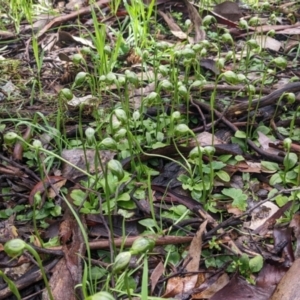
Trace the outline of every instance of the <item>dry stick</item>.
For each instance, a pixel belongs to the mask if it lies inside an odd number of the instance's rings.
[[[101,0],[87,7],[82,8],[69,14],[62,16],[57,17],[51,20],[45,27],[40,30],[37,36],[38,40],[39,39],[51,28],[55,26],[59,25],[63,23],[77,18],[84,15],[91,13],[92,9],[97,7],[101,8],[111,2],[109,1],[111,0]]]
[[[269,105],[276,104],[276,101],[286,92],[299,92],[300,90],[300,82],[295,82],[293,83],[289,83],[267,95],[259,99],[255,100],[252,101],[249,108],[249,102],[245,102],[237,104],[233,106],[228,109],[228,113],[229,115],[233,115],[237,112],[244,112],[253,109],[258,105],[260,107],[264,107]]]
[[[92,9],[97,7],[101,8],[106,5],[110,3],[110,0],[101,0],[87,7],[82,8],[78,10],[66,15],[53,18],[46,26],[41,29],[37,35],[37,39],[40,40],[48,30],[55,26],[62,24],[65,22],[72,20],[84,15],[91,13]],[[29,54],[29,46],[32,39],[33,38],[29,38],[26,42],[26,47],[25,51],[27,60],[30,61]]]
[[[147,237],[151,237],[155,240],[155,244],[156,246],[163,245],[173,245],[178,244],[189,243],[193,240],[193,236],[161,236],[157,237],[156,235],[151,236],[151,235]],[[111,245],[111,241],[107,240],[96,240],[98,241],[93,241],[89,242],[89,246],[91,250],[108,249],[109,249]],[[124,241],[124,238],[118,238],[114,239],[114,243],[116,247],[122,247],[120,246],[128,247],[132,246],[133,242],[141,236],[136,236],[134,237],[127,237]],[[60,251],[62,250],[62,246],[55,246],[57,247],[52,247],[50,248],[51,250]]]
[[[183,236],[185,237],[179,236],[164,236],[160,237],[152,236],[155,240],[155,244],[156,246],[163,245],[167,245],[171,244],[171,245],[191,242],[193,238],[193,236]],[[123,245],[126,247],[130,247],[133,243],[140,236],[135,236],[137,237],[128,237],[124,242],[124,238],[118,238],[114,240],[115,246],[119,247]],[[99,249],[108,248],[109,246],[109,242],[110,241],[107,240],[103,241],[93,241],[89,243],[89,246],[91,250],[95,250]]]
[[[162,192],[167,192],[165,193],[175,199],[179,203],[184,205],[189,209],[198,215],[200,215],[203,219],[208,221],[208,222],[212,227],[216,227],[219,225],[217,221],[206,211],[203,209],[201,204],[195,200],[191,198],[180,195],[174,192],[169,190],[168,188],[164,188],[159,186],[152,185],[152,189]],[[236,253],[241,254],[240,250],[238,248],[235,244],[234,242],[229,235],[228,236],[224,230],[223,234],[225,234],[228,240],[227,242],[232,252]]]
[[[194,91],[198,91],[199,93],[199,90],[204,91],[215,91],[213,90],[222,91],[233,91],[231,92],[238,91],[242,91],[240,92],[246,91],[244,92],[248,91],[248,86],[246,85],[235,85],[217,84],[217,85],[214,83],[207,83],[200,87],[195,87],[190,90]],[[271,92],[272,91],[268,88],[259,87],[255,87],[255,92],[260,93],[266,94],[270,94]]]
[[[233,216],[221,223],[216,227],[209,231],[205,234],[205,238],[207,238],[213,235],[220,229],[228,226],[230,223],[243,217],[250,214],[251,212],[263,204],[276,198],[276,196],[280,195],[281,194],[285,194],[300,190],[300,186],[296,188],[286,189],[278,191],[278,192],[264,200],[260,202],[256,205],[249,209],[244,213],[239,216]]]
[[[218,85],[212,84],[209,83],[202,86],[201,87],[201,92],[207,91],[211,91],[215,90],[220,91],[237,91],[235,92],[242,91],[247,91],[247,86],[241,85],[236,85],[232,86],[223,84]],[[9,118],[14,117],[19,118],[23,116],[26,117],[31,117],[35,114],[36,110],[19,110],[16,112],[15,108],[14,110],[7,109],[4,111],[5,110],[0,110],[0,118]],[[255,91],[258,93],[266,94],[270,94],[270,89],[266,88],[262,88],[258,87]],[[39,107],[39,112],[41,112],[45,115],[49,115],[52,111],[48,111]],[[190,90],[194,91],[198,91],[199,93],[199,88],[193,88]],[[133,96],[140,96],[143,94],[139,93],[138,93]],[[199,129],[200,131],[200,126]]]
[[[269,153],[263,150],[256,146],[254,142],[248,139],[247,138],[247,142],[250,147],[262,156],[270,160],[281,163],[283,162],[283,157],[280,157],[276,155]],[[218,111],[215,109],[214,108],[214,113],[215,113],[217,117],[221,119],[223,123],[225,123],[229,128],[235,132],[238,131],[238,128],[223,116],[223,114]],[[198,100],[195,100],[193,101],[207,110],[210,111],[211,109],[210,105],[209,105]],[[300,89],[300,82],[299,84],[298,83]],[[272,92],[269,96],[271,96]],[[248,106],[247,102],[246,105]],[[240,103],[243,104],[245,103]]]
[[[234,97],[230,102],[229,106],[224,110],[218,118],[218,119],[211,123],[210,127],[207,127],[207,130],[212,128],[212,127],[217,125],[227,113],[229,108],[232,104],[234,101]],[[245,89],[245,86],[241,86],[243,87],[237,86],[235,87],[240,87],[240,88],[236,90],[236,92],[240,92]],[[217,85],[213,91],[217,91]],[[195,106],[195,103],[194,104]]]
[[[8,158],[1,154],[0,155],[0,160],[2,160],[12,165],[13,166],[18,168],[26,174],[30,176],[38,182],[42,180],[35,174],[35,173],[25,166],[18,163]],[[17,173],[16,175],[18,175]]]
[[[211,91],[225,91],[240,92],[247,91],[248,87],[245,85],[227,85],[221,84],[223,85],[210,84],[206,84],[202,86],[201,85],[200,92]],[[204,125],[196,128],[192,131],[197,132],[207,131],[208,130],[217,124],[222,120],[219,118],[213,122],[208,124],[204,123]],[[269,94],[271,93],[270,89],[267,88],[255,87],[255,91],[259,93],[265,94]],[[227,109],[222,112],[222,115],[226,115],[229,108],[229,106]],[[191,102],[195,107],[199,108],[199,105],[196,105],[194,101],[191,100]],[[192,92],[193,91],[197,90],[199,93],[199,88],[192,88]],[[231,105],[234,100],[233,98],[229,105]]]
[[[207,125],[206,120],[202,111],[199,105],[196,105],[193,100],[192,96],[190,96],[190,101],[192,105],[196,108],[198,112],[201,117],[203,124],[204,131],[207,131]]]
[[[298,22],[292,25],[282,25],[270,26],[268,27],[263,25],[260,27],[252,28],[255,30],[252,30],[246,33],[242,34],[236,36],[236,38],[239,38],[251,35],[254,33],[259,34],[265,33],[270,31],[270,29],[276,30],[275,31],[275,32],[284,30],[286,29],[295,28],[299,27],[300,23],[300,22]]]
[[[270,121],[270,125],[273,130],[274,131],[277,138],[278,139],[282,141],[284,140],[284,136],[281,134],[280,133],[275,122],[273,118]]]
[[[37,270],[29,274],[27,273],[20,278],[14,281],[15,287],[19,290],[23,289],[39,281],[43,278],[40,270],[38,268]],[[11,288],[7,287],[0,290],[0,299],[7,299],[12,293]],[[59,260],[61,258],[54,258],[49,264],[44,267],[45,271],[48,272],[54,267]]]

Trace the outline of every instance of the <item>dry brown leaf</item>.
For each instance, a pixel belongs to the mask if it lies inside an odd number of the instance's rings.
[[[190,291],[194,288],[197,281],[197,275],[193,275],[193,276],[178,277],[174,277],[168,280],[166,291],[164,295],[161,297],[165,298],[174,297],[177,295]]]
[[[249,173],[260,173],[262,172],[262,168],[261,163],[252,162],[248,161],[240,161],[242,162],[238,162],[238,164],[234,165],[229,165],[225,166],[223,170],[230,174],[232,174],[238,171],[238,172]],[[274,172],[269,172],[272,173]]]
[[[140,63],[142,60],[141,56],[137,54],[135,50],[132,48],[131,48],[129,53],[127,57],[126,58],[127,63],[131,66],[132,65],[134,65]]]
[[[200,262],[201,251],[202,245],[202,236],[206,227],[207,223],[207,220],[200,225],[199,229],[193,239],[190,246],[188,255],[185,260],[184,264],[186,265],[186,270],[189,272],[194,272],[198,271]]]
[[[69,230],[68,235],[72,236],[70,243],[62,246],[64,256],[56,265],[52,273],[51,278],[49,282],[52,293],[54,299],[66,299],[71,300],[80,299],[84,298],[80,289],[81,288],[74,289],[74,287],[82,282],[82,263],[81,259],[85,253],[85,248],[83,240],[82,233],[77,222],[75,220],[70,210],[66,209],[64,216],[66,222],[63,226],[70,226]],[[43,294],[43,300],[48,300],[49,298],[46,290]],[[86,225],[83,216],[80,220],[84,226]],[[67,239],[66,235],[64,238]],[[69,195],[66,197],[69,198]]]
[[[290,35],[299,35],[300,33],[300,26],[298,27],[290,28],[282,29],[284,30],[279,30],[276,32],[277,34]]]
[[[251,299],[260,300],[264,300],[269,299],[270,291],[269,289],[259,287],[252,285],[245,280],[238,276],[237,272],[227,285],[216,293],[210,300],[247,300]]]
[[[278,155],[281,151],[278,150],[269,146],[271,144],[269,143],[275,144],[277,143],[273,141],[267,136],[263,133],[259,131],[258,132],[258,140],[260,144],[262,149],[266,152],[271,154]]]
[[[195,148],[198,144],[198,143],[202,146],[206,146],[219,144],[223,144],[226,143],[222,140],[216,137],[210,133],[208,132],[202,132],[202,133],[196,135],[197,143],[194,138],[190,141],[189,142],[189,146],[195,146]]]
[[[74,165],[78,168],[88,172],[91,174],[95,174],[97,172],[102,172],[101,165],[103,166],[110,160],[114,157],[115,153],[111,151],[107,150],[102,150],[98,152],[99,158],[101,159],[101,164],[98,162],[96,171],[95,167],[95,163],[98,158],[95,150],[87,149],[89,150],[78,149],[74,149],[68,150],[66,149],[62,151],[62,157],[70,163],[70,164],[63,162],[62,173],[63,177],[75,179],[79,177],[85,175],[80,171],[70,165]]]
[[[14,147],[13,154],[13,159],[16,160],[21,161],[23,157],[24,143],[20,141],[17,141]],[[26,130],[22,136],[23,140],[28,141],[30,139],[31,135],[32,128],[29,126],[27,126]]]
[[[227,273],[224,273],[220,276],[219,276],[217,280],[213,283],[206,289],[203,292],[194,294],[192,297],[192,299],[209,299],[218,291],[228,284],[229,280],[229,277]]]
[[[65,245],[70,239],[72,235],[72,230],[73,220],[69,218],[65,219],[67,220],[63,220],[60,224],[59,229],[59,235],[62,245]]]
[[[202,20],[197,10],[193,5],[192,3],[187,0],[184,0],[184,2],[188,10],[189,16],[190,19],[194,26],[195,34],[194,42],[197,43],[205,39],[206,35],[204,30],[202,28]]]
[[[188,39],[187,38],[187,34],[183,32],[179,26],[175,23],[175,21],[170,13],[165,14],[165,13],[159,10],[158,11],[159,15],[161,15],[168,26],[173,35],[182,40]]]
[[[294,300],[299,299],[299,292],[300,286],[299,275],[300,263],[300,259],[297,259],[292,265],[290,269],[288,270],[279,283],[270,300]]]
[[[164,266],[164,264],[160,261],[152,272],[150,277],[151,285],[151,293],[152,295],[159,279],[163,273],[165,269]]]
[[[130,102],[133,108],[135,109],[139,109],[141,106],[142,101],[144,97],[145,97],[152,92],[155,91],[156,85],[155,81],[143,87],[139,88],[130,92]],[[163,78],[160,74],[157,80],[161,80]]]
[[[289,52],[294,48],[299,46],[300,38],[300,31],[298,35],[297,34],[292,36],[293,37],[288,37],[287,41],[284,44],[283,49],[284,47],[284,52],[287,53]]]
[[[0,238],[2,239],[9,240],[18,237],[18,231],[16,227],[14,226],[15,218],[15,214],[12,214],[8,219],[0,222]]]
[[[52,275],[49,282],[52,293],[54,299],[61,299],[76,300],[77,298],[74,291],[74,287],[76,283],[73,280],[66,264],[66,260],[65,258],[61,258],[61,259],[51,271]],[[45,300],[50,300],[49,296],[46,290],[44,291],[42,299]]]
[[[275,33],[282,34],[299,34],[300,24],[300,22],[298,22],[292,25],[267,25],[259,26],[255,28],[255,32],[258,34],[265,33],[273,30],[277,32]]]
[[[67,180],[68,179],[63,179],[65,180],[61,180],[57,181],[50,186],[48,190],[48,194],[47,194],[49,198],[55,198],[57,196],[58,192],[65,184]],[[61,176],[56,176],[59,177]]]
[[[220,69],[217,64],[215,60],[208,58],[204,58],[206,59],[201,59],[200,62],[200,66],[206,69],[211,71],[212,72],[216,75],[219,75],[220,73]]]
[[[63,186],[66,182],[66,178],[59,176],[49,176],[44,179],[44,180],[37,183],[33,188],[30,193],[29,198],[29,203],[30,205],[34,205],[34,197],[38,191],[41,195],[42,194],[47,191],[51,194],[49,195],[55,196],[57,192],[58,189]],[[48,188],[52,188],[52,190],[50,193],[50,189]],[[57,191],[53,191],[54,188]]]
[[[230,204],[229,204],[226,206],[228,213],[232,214],[236,216],[239,216],[243,214],[243,211],[242,211],[236,207],[234,207]]]
[[[202,236],[207,224],[207,220],[205,220],[200,226],[190,245],[189,252],[185,260],[184,264],[186,267],[187,272],[197,272],[199,269],[201,253],[202,245]],[[191,293],[192,289],[194,289],[198,281],[198,275],[190,275],[192,276],[178,277],[174,277],[168,280],[166,291],[163,297],[173,297],[179,294],[186,293]]]
[[[243,16],[238,4],[235,2],[229,1],[225,1],[219,4],[214,7],[214,12],[231,21],[235,22],[237,21]]]
[[[282,46],[282,43],[279,41],[269,36],[265,35],[255,35],[254,38],[258,44],[262,49],[269,49],[278,52]]]

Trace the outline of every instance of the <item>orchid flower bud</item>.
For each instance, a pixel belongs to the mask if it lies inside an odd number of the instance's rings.
[[[127,252],[122,252],[117,255],[115,259],[115,261],[113,265],[113,272],[116,273],[117,273],[126,269],[130,261],[132,255],[130,251],[125,251]]]

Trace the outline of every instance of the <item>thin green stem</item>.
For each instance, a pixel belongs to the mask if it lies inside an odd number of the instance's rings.
[[[26,249],[33,255],[37,262],[40,267],[40,268],[42,275],[50,300],[54,300],[50,287],[45,271],[43,267],[42,261],[41,260],[38,254],[35,249],[33,249],[30,245],[26,244],[25,246],[25,250]]]

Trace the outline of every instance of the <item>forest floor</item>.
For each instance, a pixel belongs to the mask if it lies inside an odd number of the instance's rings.
[[[90,3],[86,1],[36,1],[12,0],[9,4],[0,1],[0,217],[0,299],[158,299],[209,299],[213,300],[274,299],[297,299],[300,237],[298,225],[300,202],[300,70],[299,66],[300,42],[300,3],[281,1],[239,3],[226,1],[218,4],[207,1],[193,3],[186,0],[130,1],[106,0]]]

